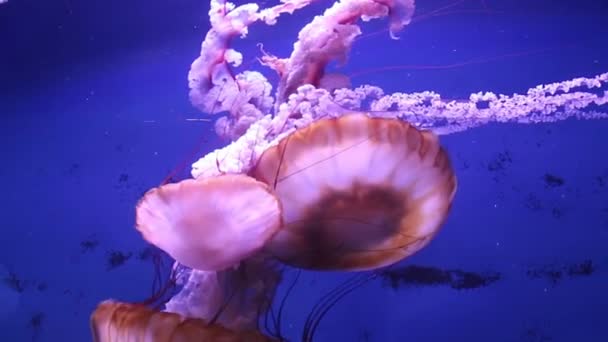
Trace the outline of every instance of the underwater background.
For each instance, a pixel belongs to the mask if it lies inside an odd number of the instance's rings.
[[[217,139],[211,122],[187,120],[213,118],[198,112],[188,102],[187,73],[208,28],[208,1],[184,0],[78,2],[71,0],[10,0],[0,6],[0,136],[2,191],[0,206],[0,341],[90,341],[89,315],[100,300],[142,301],[150,295],[155,275],[149,247],[134,228],[134,204],[148,188],[157,186],[177,167],[176,178],[188,177],[191,162],[228,142]],[[322,319],[315,337],[319,341],[608,341],[608,120],[570,120],[549,124],[492,124],[440,138],[452,159],[460,185],[444,229],[430,245],[389,272],[362,285],[337,302]],[[377,84],[387,92],[435,90],[445,98],[467,98],[471,92],[520,93],[537,85],[608,72],[608,1],[489,0],[417,1],[417,16],[453,3],[451,10],[408,25],[396,42],[385,33],[366,35],[387,28],[384,20],[362,24],[364,35],[355,44],[346,65],[334,65],[332,70],[350,76],[353,84]],[[273,73],[248,59],[261,55],[255,43],[263,42],[265,50],[280,56],[288,55],[301,27],[333,2],[323,0],[280,20],[276,26],[253,25],[247,39],[234,41],[250,69],[261,70],[273,81]],[[318,299],[351,275],[303,271],[285,303],[282,332],[291,340],[298,340],[307,316]],[[277,296],[281,299],[297,272],[290,270]],[[400,70],[376,70],[388,65],[403,65]]]

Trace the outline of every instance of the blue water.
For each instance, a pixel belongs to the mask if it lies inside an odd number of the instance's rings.
[[[54,1],[12,0],[0,6],[0,138],[2,190],[0,213],[2,232],[0,255],[0,341],[90,341],[88,317],[99,301],[108,298],[137,302],[150,295],[154,266],[140,254],[147,246],[133,227],[135,203],[145,190],[158,185],[168,173],[198,148],[197,157],[223,145],[215,136],[211,122],[186,122],[189,117],[204,117],[188,104],[186,74],[207,29],[205,1],[104,1],[97,4],[78,4],[68,0]],[[402,268],[415,265],[452,273],[471,272],[488,281],[468,289],[455,289],[455,284],[393,286],[385,279],[372,280],[339,301],[323,319],[315,336],[320,341],[608,341],[608,121],[569,121],[532,125],[496,124],[442,137],[457,172],[459,187],[451,214],[441,233],[425,250],[403,262]],[[447,98],[462,98],[481,90],[503,93],[524,92],[531,86],[608,72],[608,6],[605,1],[466,1],[462,8],[475,11],[451,13],[410,25],[396,43],[383,34],[356,42],[347,65],[338,71],[347,74],[387,65],[450,65],[483,58],[488,61],[433,70],[408,70],[370,73],[353,79],[353,84],[372,83],[391,91],[435,90]],[[322,294],[338,285],[347,275],[304,272],[287,301],[283,319],[283,333],[295,341],[300,335],[305,317]],[[235,44],[249,58],[259,55],[254,43],[264,41],[266,50],[286,57],[300,27],[329,3],[321,2],[280,22],[280,37],[274,27],[253,26],[249,39]],[[419,13],[440,7],[447,2],[418,1]],[[384,21],[363,25],[365,33],[386,27]],[[288,272],[286,285],[296,272]],[[502,13],[481,11],[487,7]]]

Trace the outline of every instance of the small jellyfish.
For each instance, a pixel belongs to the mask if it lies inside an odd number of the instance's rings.
[[[178,183],[168,184],[148,191],[139,202],[136,209],[136,227],[142,234],[144,239],[163,250],[180,263],[194,269],[209,271],[220,271],[235,265],[259,251],[279,228],[281,224],[280,204],[267,185],[245,175],[228,174],[204,179],[188,179]]]
[[[423,248],[436,234],[446,218],[457,187],[457,180],[447,154],[434,134],[428,131],[420,131],[404,121],[392,118],[374,118],[362,113],[355,113],[336,118],[322,119],[285,137],[275,146],[264,152],[252,172],[252,176],[272,187],[282,206],[283,224],[264,249],[284,263],[300,268],[330,270],[369,270],[393,264]]]
[[[136,207],[136,227],[147,241],[168,253],[180,265],[187,266],[188,270],[178,277],[177,282],[183,285],[180,291],[165,304],[165,310],[185,317],[202,319],[213,324],[219,324],[233,332],[246,331],[255,328],[258,316],[264,313],[270,302],[280,278],[274,262],[259,255],[270,238],[275,234],[282,224],[281,209],[279,201],[267,185],[243,174],[226,174],[207,178],[189,179],[177,183],[164,185],[147,192]],[[125,326],[123,331],[138,330],[138,325]]]

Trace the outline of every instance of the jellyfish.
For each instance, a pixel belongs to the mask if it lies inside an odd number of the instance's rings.
[[[223,324],[229,328],[238,329],[249,329],[254,327],[256,314],[268,301],[264,294],[271,292],[278,280],[275,268],[263,258],[256,257],[282,224],[281,203],[266,184],[244,174],[225,174],[202,179],[187,179],[174,184],[168,184],[148,191],[139,202],[136,208],[136,228],[141,232],[144,239],[167,253],[180,265],[193,270],[187,272],[187,277],[201,277],[204,281],[207,298],[202,306],[188,309],[191,315]],[[250,286],[264,285],[258,292],[250,290]],[[180,306],[178,296],[168,306]]]
[[[157,311],[142,305],[116,302],[111,300],[107,300],[100,303],[91,316],[91,329],[94,342],[113,341],[153,341],[158,342],[181,341],[222,341],[231,342],[246,341],[257,342],[270,341],[269,338],[255,331],[236,332],[225,328],[217,324],[209,324],[200,319],[186,318],[177,314]]]
[[[270,185],[282,204],[284,224],[264,248],[282,262],[300,268],[332,270],[369,270],[393,264],[421,249],[435,236],[446,217],[456,190],[456,179],[446,151],[439,145],[437,136],[428,131],[420,131],[402,120],[371,117],[362,113],[354,113],[337,118],[320,120],[302,129],[297,130],[263,153],[251,174],[256,178]]]

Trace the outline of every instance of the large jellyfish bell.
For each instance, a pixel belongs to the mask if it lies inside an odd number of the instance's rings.
[[[252,173],[254,177],[270,185],[282,204],[284,224],[266,246],[266,250],[283,262],[301,268],[334,270],[361,270],[377,268],[394,263],[414,253],[426,245],[437,232],[446,217],[456,190],[457,182],[446,151],[440,146],[437,137],[431,132],[418,130],[407,123],[398,119],[374,118],[362,113],[354,113],[337,118],[320,120],[287,136],[276,145],[264,152]]]

